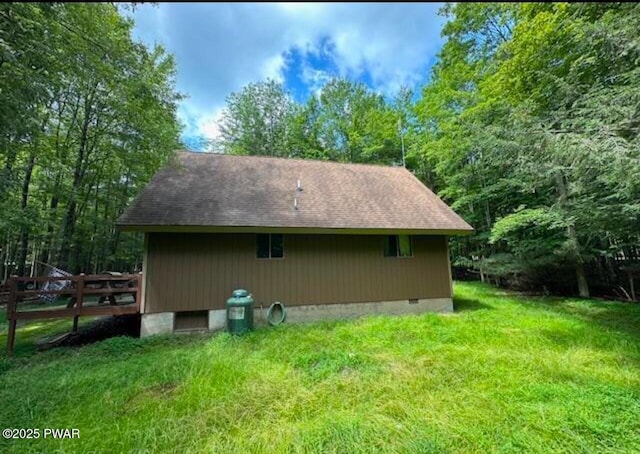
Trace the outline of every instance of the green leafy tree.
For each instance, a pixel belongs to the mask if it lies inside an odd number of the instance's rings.
[[[272,80],[264,82],[249,84],[238,92],[231,94],[227,99],[227,104],[220,123],[221,139],[221,145],[224,152],[232,154],[275,156],[288,156],[291,152],[291,138],[293,126],[296,117],[297,107],[289,94],[280,83]]]
[[[387,140],[394,135],[389,135],[389,130],[394,128],[395,122],[386,106],[382,96],[371,92],[364,84],[337,78],[329,81],[323,86],[319,96],[320,112],[319,118],[320,128],[320,140],[332,160],[351,162],[360,162],[379,161],[384,156],[389,154],[389,149],[394,145]]]
[[[157,168],[165,162],[176,147],[179,125],[176,119],[176,106],[180,96],[174,89],[175,64],[162,48],[149,49],[131,38],[132,22],[121,15],[114,4],[3,4],[0,8],[0,93],[3,112],[0,128],[2,147],[0,162],[3,168],[0,228],[2,243],[2,278],[11,272],[29,274],[31,265],[47,263],[75,271],[96,272],[106,268],[133,269],[139,261],[142,244],[139,236],[121,235],[115,228],[115,219]]]
[[[638,130],[637,119],[638,79],[638,30],[640,11],[637,5],[533,3],[529,4],[450,4],[442,10],[450,18],[443,32],[449,38],[416,110],[425,129],[421,139],[421,152],[432,163],[441,187],[440,193],[476,226],[479,235],[457,243],[457,251],[479,267],[490,267],[495,275],[512,276],[544,267],[560,267],[572,262],[579,294],[589,296],[589,270],[600,282],[605,281],[603,269],[613,270],[613,257],[634,256],[638,243]],[[562,244],[557,243],[558,230],[536,228],[550,215],[563,219]],[[547,261],[537,260],[550,244],[559,251]],[[540,253],[524,246],[523,232],[529,232]],[[518,225],[518,229],[503,229],[507,225]]]
[[[382,96],[373,92],[363,84],[337,78],[329,81],[323,86],[318,96],[310,96],[305,104],[296,103],[282,85],[273,81],[250,84],[229,96],[220,125],[222,136],[220,143],[223,152],[234,154],[262,155],[322,159],[349,162],[401,163],[400,136],[398,132],[398,120],[407,116],[406,112],[401,113],[398,107],[388,104]],[[402,109],[408,109],[405,98]]]

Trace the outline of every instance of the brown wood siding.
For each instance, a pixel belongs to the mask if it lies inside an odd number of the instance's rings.
[[[256,234],[236,234],[150,233],[148,239],[145,312],[186,311],[223,308],[226,300],[235,288],[245,288],[252,293],[258,304],[268,305],[277,300],[285,305],[296,305],[405,300],[419,298],[451,297],[446,238],[441,236],[412,236],[413,258],[391,258],[383,256],[383,236],[363,235],[284,235],[284,259],[256,259]]]

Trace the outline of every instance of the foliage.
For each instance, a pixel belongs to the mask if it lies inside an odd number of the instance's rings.
[[[567,260],[574,263],[575,277],[581,296],[589,293],[587,278],[611,285],[602,269],[614,270],[615,258],[638,256],[640,217],[639,179],[640,157],[638,116],[640,43],[637,31],[640,24],[640,7],[635,4],[534,3],[522,4],[457,3],[442,8],[449,20],[442,31],[448,40],[442,50],[431,79],[416,107],[420,120],[427,127],[420,148],[435,170],[441,193],[479,231],[475,238],[460,240],[454,249],[460,254],[475,258],[479,268],[491,257],[493,262],[500,262],[502,275],[539,272],[544,268],[564,269]],[[565,223],[563,230],[555,220],[548,226],[549,215]]]
[[[143,452],[474,452],[576,452],[631,453],[640,451],[640,306],[589,300],[518,296],[480,284],[456,283],[454,315],[369,316],[356,320],[262,328],[248,336],[196,335],[132,339],[116,338],[78,348],[61,348],[35,354],[21,348],[18,357],[1,359],[0,390],[0,419],[16,427],[79,427],[79,440],[0,440],[0,450],[8,452]],[[33,341],[29,324],[19,327],[17,342]]]
[[[567,222],[559,212],[542,207],[534,209],[521,208],[506,216],[497,220],[493,225],[489,238],[489,244],[498,246],[497,252],[483,259],[480,264],[485,273],[501,276],[510,276],[514,274],[530,276],[534,276],[538,271],[550,267],[558,266],[571,258],[571,250],[565,234]],[[509,249],[509,253],[500,252],[501,249]],[[548,279],[544,279],[545,284],[549,285]]]
[[[503,241],[507,244],[509,248],[524,257],[541,253],[545,255],[555,250],[564,239],[563,231],[566,227],[566,220],[558,213],[545,208],[521,209],[495,221],[488,241],[493,244]],[[541,245],[545,240],[549,244]]]
[[[296,114],[296,107],[290,96],[279,83],[271,80],[265,82],[249,84],[239,92],[231,94],[227,99],[227,105],[220,125],[221,137],[225,152],[233,154],[244,154],[278,156],[287,156],[290,148],[289,144],[293,119]]]
[[[27,274],[31,264],[48,263],[73,271],[97,272],[112,268],[123,270],[139,266],[142,245],[139,237],[120,233],[114,227],[115,220],[127,204],[176,147],[179,128],[176,118],[176,104],[180,97],[174,90],[175,65],[172,57],[160,47],[149,49],[131,38],[132,22],[121,15],[114,4],[24,4],[6,3],[0,6],[0,206],[0,281],[9,273]]]
[[[311,96],[304,105],[296,103],[281,84],[274,81],[250,84],[227,98],[227,105],[220,126],[222,134],[220,146],[225,153],[310,158],[349,162],[401,163],[401,148],[397,121],[408,115],[399,111],[400,105],[388,104],[382,96],[371,91],[366,85],[339,78],[327,82],[317,96]]]

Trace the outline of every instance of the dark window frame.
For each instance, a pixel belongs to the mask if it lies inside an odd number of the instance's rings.
[[[278,233],[266,233],[264,234],[256,234],[255,239],[256,259],[261,260],[281,260],[285,258],[285,235]],[[260,235],[266,235],[268,239],[268,257],[261,257],[258,255],[259,251],[259,239]],[[281,236],[282,240],[282,256],[273,256],[274,249],[273,251],[272,239],[273,235],[277,235]]]
[[[413,249],[413,243],[411,235],[386,235],[383,240],[383,254],[385,258],[398,258],[402,259],[407,258],[414,258]],[[401,255],[401,244],[400,237],[406,237],[409,242],[409,255]],[[395,253],[391,254],[388,254],[389,250],[389,246],[393,243],[395,244]]]

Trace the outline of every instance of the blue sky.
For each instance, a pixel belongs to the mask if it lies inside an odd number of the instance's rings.
[[[160,44],[175,55],[178,69],[177,89],[188,96],[180,105],[179,116],[184,125],[183,140],[197,148],[195,137],[214,138],[218,135],[217,125],[227,96],[247,84],[271,78],[282,81],[296,99],[302,101],[317,92],[325,81],[335,75],[364,82],[378,92],[391,96],[404,84],[416,88],[425,82],[443,41],[439,34],[444,19],[436,14],[440,4],[387,3],[363,4],[316,4],[215,4],[199,3],[185,4],[161,3],[156,6],[145,4],[138,6],[133,15],[135,22],[134,36],[150,45]]]

